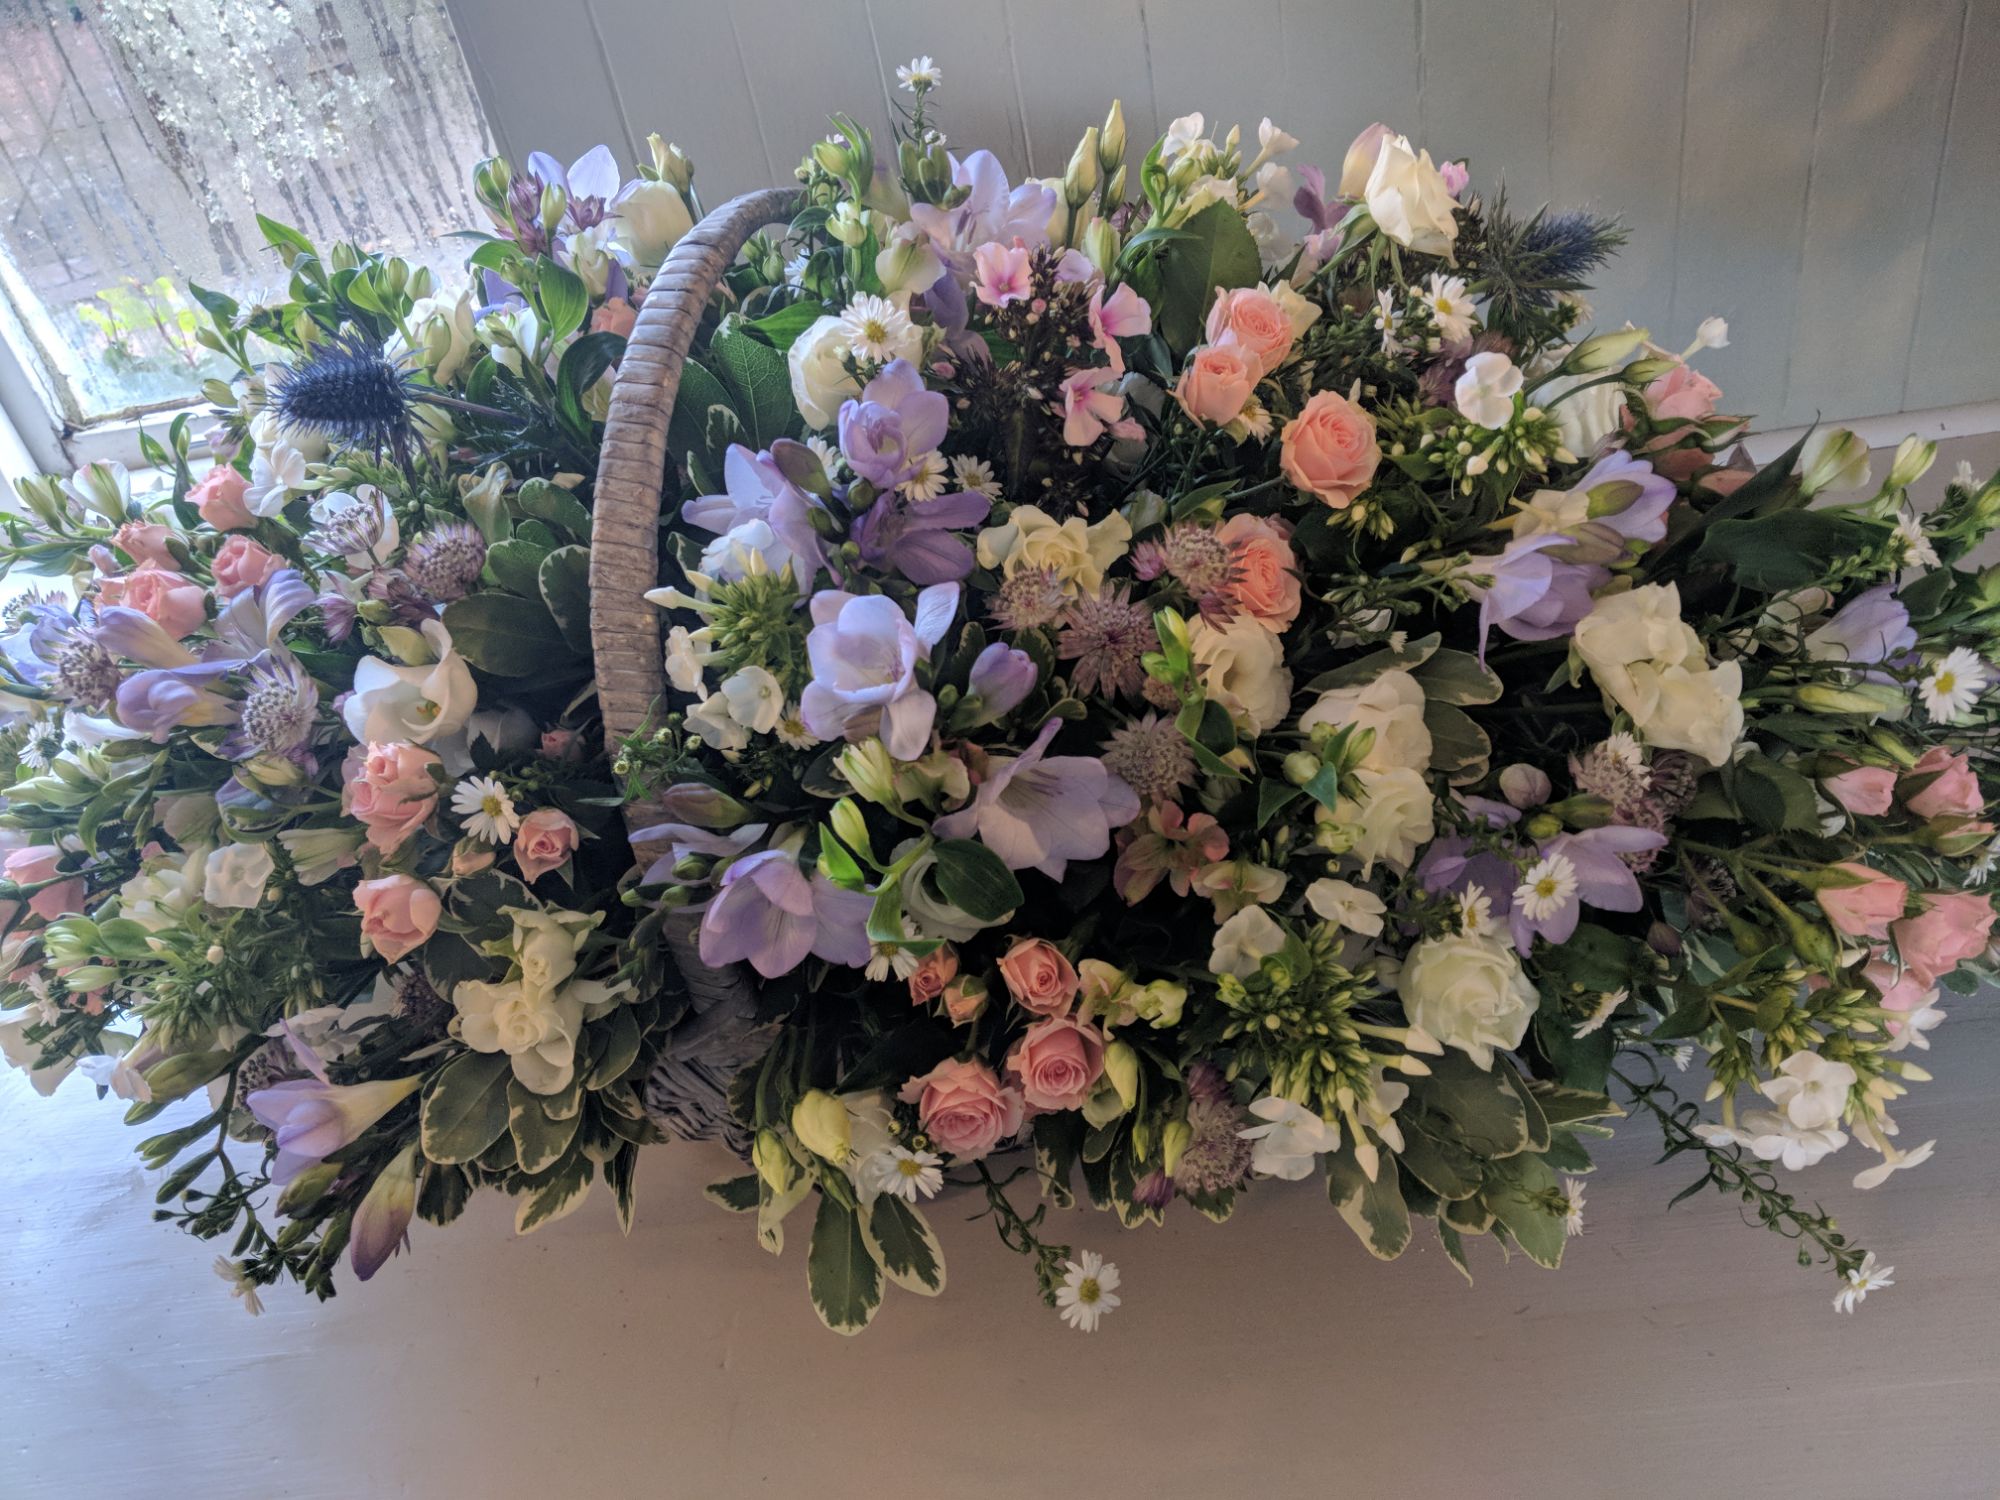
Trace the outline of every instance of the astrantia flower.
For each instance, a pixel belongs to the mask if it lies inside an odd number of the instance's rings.
[[[1094,594],[1084,595],[1070,604],[1061,618],[1056,652],[1061,659],[1075,661],[1071,674],[1072,688],[1080,695],[1137,696],[1146,677],[1140,658],[1157,642],[1149,607],[1131,602],[1128,585],[1104,585]]]
[[[899,87],[908,92],[916,93],[938,88],[941,84],[941,70],[927,54],[915,58],[907,64],[897,66],[896,73]]]
[[[452,603],[470,593],[479,580],[487,553],[486,541],[477,528],[465,522],[450,522],[427,533],[411,548],[403,570],[418,590],[436,603]]]
[[[1094,1333],[1102,1316],[1120,1305],[1121,1299],[1114,1294],[1121,1281],[1117,1267],[1094,1251],[1083,1251],[1077,1260],[1066,1261],[1063,1283],[1056,1293],[1057,1308],[1068,1326]]]
[[[1016,632],[1038,629],[1053,623],[1069,605],[1069,595],[1059,574],[1054,568],[1027,566],[1021,568],[1005,579],[993,597],[991,612],[994,619],[1003,629]]]
[[[1434,273],[1428,279],[1426,290],[1417,298],[1430,312],[1442,337],[1448,340],[1459,340],[1470,337],[1475,318],[1472,302],[1466,291],[1466,283],[1463,278]]]
[[[1196,766],[1187,739],[1173,722],[1150,713],[1114,730],[1105,745],[1102,758],[1106,768],[1130,785],[1143,799],[1152,802],[1166,801],[1194,781]]]
[[[1990,668],[1971,648],[1957,647],[1950,651],[1920,684],[1919,694],[1933,723],[1958,723],[1971,709],[1990,681]]]
[[[942,1186],[942,1158],[931,1152],[891,1146],[868,1157],[862,1167],[864,1185],[879,1194],[890,1194],[912,1203],[935,1196]]]
[[[1832,1301],[1836,1312],[1851,1314],[1870,1292],[1879,1290],[1895,1285],[1891,1277],[1896,1267],[1878,1265],[1876,1256],[1872,1251],[1866,1253],[1860,1265],[1846,1273],[1843,1286]]]
[[[1575,1237],[1583,1234],[1585,1198],[1583,1184],[1578,1178],[1566,1177],[1561,1185],[1565,1203],[1564,1228],[1567,1237]]]
[[[1570,860],[1560,853],[1543,858],[1528,869],[1514,895],[1515,904],[1532,920],[1541,921],[1553,916],[1573,900],[1577,890],[1576,872]]]
[[[490,777],[468,777],[459,783],[453,793],[451,809],[461,819],[467,835],[494,844],[505,844],[511,840],[520,821],[510,795],[497,779]]]
[[[856,296],[841,315],[839,326],[850,350],[857,359],[869,363],[883,363],[912,355],[921,339],[905,312],[887,299],[862,292]]]
[[[246,759],[254,754],[292,755],[305,745],[313,729],[319,698],[318,686],[289,653],[279,649],[256,661],[244,673],[245,692],[236,729],[219,748],[232,759]]]

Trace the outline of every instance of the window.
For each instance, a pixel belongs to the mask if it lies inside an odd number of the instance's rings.
[[[195,340],[196,313],[180,287],[188,279],[251,303],[261,289],[280,290],[285,272],[256,226],[257,212],[296,226],[320,244],[345,239],[443,269],[464,253],[441,237],[476,220],[468,168],[489,151],[482,117],[442,0],[176,0],[170,7],[151,0],[6,0],[0,17],[0,292],[4,292],[12,368],[0,391],[17,428],[68,429],[186,402],[205,376],[229,370]]]

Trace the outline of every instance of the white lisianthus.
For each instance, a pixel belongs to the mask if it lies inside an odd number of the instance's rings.
[[[450,1024],[450,1034],[477,1052],[504,1052],[510,1057],[516,1079],[531,1092],[550,1096],[568,1087],[574,1075],[576,1045],[582,1022],[582,1002],[577,996],[542,989],[517,978],[501,982],[463,981],[453,988],[451,998],[457,1013]]]
[[[1209,965],[1210,972],[1248,980],[1259,972],[1262,959],[1280,951],[1287,941],[1285,931],[1261,906],[1250,906],[1236,913],[1218,928],[1214,937]]]
[[[1198,617],[1191,623],[1189,636],[1192,652],[1206,695],[1223,705],[1254,737],[1280,724],[1291,706],[1292,674],[1283,666],[1283,640],[1249,616],[1240,617],[1221,629]]]
[[[1619,430],[1626,407],[1626,388],[1617,381],[1589,384],[1603,377],[1589,374],[1554,378],[1537,390],[1535,399],[1556,420],[1560,441],[1570,453],[1585,462],[1594,456],[1610,436]]]
[[[1379,936],[1383,931],[1386,906],[1381,897],[1370,891],[1346,881],[1332,878],[1321,878],[1311,883],[1304,893],[1309,907],[1324,920],[1346,930],[1368,937]]]
[[[1319,1156],[1338,1150],[1340,1142],[1339,1128],[1298,1103],[1272,1095],[1252,1102],[1248,1111],[1262,1123],[1237,1131],[1239,1137],[1253,1142],[1252,1167],[1259,1175],[1292,1181],[1305,1180],[1316,1168]]]
[[[232,843],[213,850],[206,859],[203,898],[210,906],[229,908],[252,908],[262,903],[275,863],[269,845],[262,843]]]
[[[1687,750],[1718,766],[1727,762],[1744,729],[1740,664],[1733,662],[1710,668],[1700,637],[1681,618],[1677,584],[1655,584],[1601,598],[1575,629],[1575,645],[1600,688],[1631,716],[1642,738],[1658,747]]]
[[[769,734],[776,726],[785,704],[783,689],[775,677],[762,666],[751,665],[742,668],[721,683],[717,695],[725,700],[731,717],[754,734]]]
[[[822,429],[832,426],[844,400],[860,396],[860,384],[847,365],[849,334],[842,316],[826,314],[807,327],[786,353],[793,397],[804,422],[810,429]]]
[[[1360,802],[1341,798],[1334,812],[1338,823],[1356,831],[1351,853],[1361,861],[1363,876],[1370,874],[1376,861],[1385,861],[1398,870],[1408,870],[1418,850],[1435,836],[1435,801],[1425,774],[1407,766],[1382,770],[1360,769],[1354,773],[1365,794]]]
[[[1449,255],[1458,232],[1456,217],[1457,203],[1427,151],[1417,152],[1405,136],[1384,137],[1362,194],[1369,211],[1382,232],[1397,243],[1423,254]]]
[[[616,243],[626,250],[640,269],[650,272],[660,267],[670,249],[694,226],[691,214],[680,193],[669,182],[641,179],[621,193],[612,210]]]
[[[1427,939],[1417,944],[1406,957],[1398,981],[1404,1007],[1411,1023],[1444,1043],[1461,1049],[1481,1070],[1491,1069],[1495,1050],[1512,1050],[1520,1045],[1539,1000],[1536,989],[1527,978],[1511,946],[1493,938],[1456,934]]]
[[[1362,686],[1330,689],[1299,719],[1299,730],[1306,732],[1324,724],[1338,729],[1351,724],[1374,731],[1375,739],[1359,766],[1373,770],[1405,769],[1428,770],[1434,743],[1424,720],[1426,696],[1422,685],[1408,672],[1391,668]]]
[[[435,659],[429,664],[397,665],[375,657],[364,658],[356,667],[352,691],[343,708],[343,719],[350,733],[362,744],[414,743],[421,746],[455,733],[465,725],[477,703],[477,690],[468,666],[452,647],[451,636],[441,621],[430,620],[423,623],[420,634],[430,646]]]
[[[1011,578],[1022,566],[1050,569],[1074,593],[1095,593],[1110,565],[1125,553],[1131,537],[1131,524],[1117,511],[1092,524],[1075,515],[1059,522],[1036,506],[1016,506],[1003,524],[980,531],[976,544],[978,563]]]

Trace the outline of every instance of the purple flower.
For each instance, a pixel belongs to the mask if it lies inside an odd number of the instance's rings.
[[[979,524],[991,511],[990,499],[975,492],[954,493],[926,500],[911,500],[895,492],[881,495],[856,521],[850,534],[864,563],[877,571],[898,575],[921,586],[964,579],[972,570],[976,559],[965,541],[950,532]]]
[[[812,523],[815,502],[787,478],[773,457],[738,444],[730,446],[724,462],[725,493],[699,497],[681,506],[681,517],[691,524],[721,536],[751,521],[764,521],[784,549],[784,557],[768,557],[775,571],[789,559],[802,589],[825,560],[824,548]]]
[[[222,680],[240,669],[242,663],[228,660],[176,668],[148,669],[126,678],[116,692],[116,714],[121,725],[135,732],[149,735],[162,744],[174,727],[230,724],[236,721],[239,708],[235,700],[213,690]]]
[[[616,158],[608,146],[600,144],[587,152],[565,171],[559,161],[543,152],[531,152],[528,159],[529,172],[544,184],[561,188],[566,196],[566,220],[573,229],[586,229],[602,221],[610,204],[618,195],[623,184]]]
[[[1062,723],[1054,718],[1046,723],[1029,749],[1017,758],[994,758],[970,805],[936,822],[935,831],[944,838],[978,837],[1011,869],[1033,868],[1060,881],[1071,859],[1097,859],[1109,851],[1111,830],[1131,822],[1141,810],[1137,794],[1094,757],[1046,756],[1045,751]]]
[[[969,673],[969,691],[953,721],[954,727],[963,730],[997,722],[1024,700],[1038,679],[1038,669],[1029,653],[996,641],[986,646],[975,660]]]
[[[421,1084],[421,1074],[343,1086],[312,1079],[292,1079],[249,1094],[244,1102],[256,1119],[274,1133],[278,1153],[271,1174],[271,1182],[282,1186],[325,1158],[356,1140]]]
[[[834,589],[815,594],[809,607],[815,624],[806,641],[814,678],[801,695],[801,708],[807,727],[823,740],[858,739],[879,732],[891,756],[905,761],[919,757],[929,739],[937,710],[933,695],[917,684],[915,666],[942,637],[956,613],[961,591],[956,581],[927,586],[917,597],[914,625],[897,602],[883,595],[858,596]]]
[[[763,838],[769,825],[761,823],[745,824],[726,834],[681,823],[662,823],[634,832],[629,839],[636,850],[665,844],[668,851],[655,859],[642,878],[642,885],[660,884],[671,878],[684,885],[697,883],[674,876],[675,868],[690,854],[714,858],[735,857]]]
[[[1649,543],[1663,540],[1667,531],[1666,514],[1678,494],[1673,481],[1656,472],[1650,464],[1622,450],[1613,450],[1600,459],[1576,482],[1570,493],[1583,493],[1588,499],[1588,526],[1604,528],[1621,539]]]
[[[1537,933],[1555,945],[1565,942],[1575,933],[1583,903],[1605,910],[1629,912],[1642,909],[1643,897],[1637,876],[1621,855],[1652,851],[1666,844],[1665,834],[1651,830],[1612,825],[1557,835],[1540,845],[1538,863],[1530,867],[1529,874],[1560,861],[1566,869],[1556,868],[1556,885],[1568,891],[1560,903],[1531,916],[1529,901],[1510,899],[1509,923],[1518,952],[1527,956]]]
[[[859,400],[844,401],[839,416],[840,447],[855,473],[881,490],[890,490],[917,476],[926,457],[937,450],[945,436],[949,419],[949,401],[944,394],[927,390],[916,367],[902,358],[887,364],[865,387]]]
[[[1310,222],[1314,231],[1326,231],[1334,228],[1345,214],[1347,205],[1327,199],[1324,172],[1316,166],[1301,166],[1297,173],[1300,185],[1295,191],[1293,203],[1295,211]]]
[[[244,760],[260,754],[294,758],[305,748],[313,728],[319,700],[318,686],[289,652],[279,648],[251,662],[242,672],[244,695],[238,708],[236,728],[220,743],[220,753],[232,760]]]
[[[350,1228],[351,1263],[358,1280],[369,1280],[387,1259],[407,1242],[407,1232],[416,1204],[415,1169],[416,1142],[400,1151],[377,1176],[352,1217]]]
[[[1483,583],[1466,578],[1466,587],[1479,601],[1480,659],[1483,663],[1490,630],[1498,628],[1515,639],[1533,641],[1549,640],[1569,634],[1592,607],[1594,591],[1609,581],[1609,570],[1596,564],[1566,561],[1552,554],[1552,549],[1568,546],[1570,539],[1561,533],[1551,532],[1515,540],[1496,556],[1474,559],[1467,572],[1485,579]]]
[[[1055,190],[1034,181],[1010,188],[1004,167],[990,151],[977,150],[962,160],[952,155],[953,185],[966,190],[965,196],[949,209],[935,204],[912,204],[910,220],[931,237],[941,255],[959,276],[967,275],[972,263],[973,249],[992,240],[1010,244],[1017,236],[1033,249],[1047,245],[1048,224],[1057,203]]]
[[[1894,598],[1893,585],[1883,584],[1865,591],[1848,602],[1835,615],[1805,638],[1806,654],[1814,660],[1874,665],[1914,648],[1917,640],[1907,609]]]
[[[871,946],[864,930],[873,901],[868,894],[843,890],[817,873],[808,881],[791,852],[767,850],[736,860],[723,875],[722,888],[703,915],[699,941],[700,958],[712,967],[745,960],[767,980],[792,971],[810,954],[835,964],[858,968],[868,962]]]

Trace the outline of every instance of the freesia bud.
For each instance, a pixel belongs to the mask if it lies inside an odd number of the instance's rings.
[[[1128,1043],[1113,1040],[1106,1048],[1103,1063],[1105,1076],[1112,1084],[1124,1109],[1129,1110],[1136,1102],[1138,1094],[1139,1072],[1139,1056]]]
[[[1545,772],[1534,766],[1517,762],[1507,766],[1500,772],[1499,783],[1503,797],[1513,807],[1523,810],[1541,805],[1549,799],[1553,789],[1551,780]]]
[[[503,157],[496,156],[482,160],[473,170],[473,182],[475,194],[481,204],[499,222],[511,224],[512,218],[508,201],[509,190],[514,174],[510,163]]]
[[[1892,492],[1906,489],[1931,468],[1936,456],[1936,443],[1911,435],[1903,440],[1896,451],[1885,487]]]
[[[792,1131],[806,1149],[837,1165],[846,1161],[851,1143],[851,1124],[845,1106],[834,1096],[820,1089],[811,1089],[795,1104],[791,1116]]]
[[[964,715],[967,705],[972,706],[974,716],[960,727],[974,727],[995,722],[1017,707],[1033,689],[1038,679],[1038,672],[1033,659],[1026,652],[999,642],[987,645],[975,660],[969,674],[969,696],[961,705],[960,714]]]
[[[357,1279],[367,1281],[402,1244],[416,1207],[416,1142],[412,1141],[396,1154],[377,1176],[353,1216],[350,1228],[350,1259]]]
[[[1800,482],[1803,493],[1810,497],[1828,489],[1839,492],[1860,490],[1868,484],[1871,474],[1867,444],[1849,429],[1834,429],[1817,440],[1809,456]]]
[[[829,822],[840,841],[858,856],[872,857],[872,843],[864,815],[858,805],[850,798],[842,797],[835,802],[829,813]]]
[[[647,140],[655,176],[673,186],[684,198],[690,190],[694,173],[691,161],[677,145],[665,141],[657,133],[648,135]]]
[[[835,765],[843,779],[864,799],[889,808],[900,807],[901,803],[895,789],[895,769],[893,761],[880,738],[871,738],[863,742],[846,746],[836,758]]]
[[[1303,787],[1319,774],[1323,764],[1318,756],[1309,751],[1302,750],[1292,752],[1285,757],[1282,768],[1285,780],[1295,786]]]
[[[1575,346],[1560,366],[1563,373],[1574,374],[1608,371],[1625,363],[1649,337],[1649,331],[1643,328],[1630,328],[1593,335]]]
[[[1182,1156],[1193,1138],[1192,1129],[1185,1120],[1176,1119],[1168,1122],[1161,1131],[1161,1143],[1164,1171],[1169,1176],[1173,1175]]]

